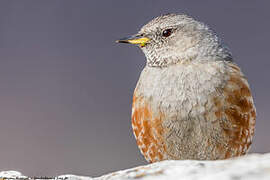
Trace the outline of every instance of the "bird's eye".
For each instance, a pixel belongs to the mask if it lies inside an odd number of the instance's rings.
[[[163,31],[162,34],[163,37],[167,37],[171,35],[172,33],[172,29],[167,29]]]

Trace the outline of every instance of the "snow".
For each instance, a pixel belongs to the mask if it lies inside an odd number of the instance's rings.
[[[238,158],[226,160],[212,161],[181,160],[176,160],[164,161],[151,164],[145,166],[141,166],[130,169],[119,171],[98,177],[94,178],[81,176],[69,175],[62,175],[55,178],[70,180],[175,180],[179,179],[184,180],[228,180],[270,180],[270,153],[267,154],[252,154]],[[2,171],[0,174],[0,178],[27,178],[24,176],[19,172],[15,171]]]

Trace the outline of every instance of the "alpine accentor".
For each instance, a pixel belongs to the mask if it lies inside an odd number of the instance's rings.
[[[139,148],[144,156],[149,162],[153,162],[170,159],[187,159],[210,160],[223,159],[243,155],[247,152],[251,144],[255,125],[256,112],[248,83],[245,77],[238,66],[233,61],[233,57],[228,49],[208,26],[185,15],[169,14],[154,19],[141,28],[138,34],[119,40],[117,42],[136,44],[141,48],[145,55],[147,60],[146,65],[141,74],[134,93],[132,109],[132,126]]]

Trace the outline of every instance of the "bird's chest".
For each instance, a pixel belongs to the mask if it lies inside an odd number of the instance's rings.
[[[211,96],[215,96],[217,89],[222,87],[226,78],[223,72],[222,73],[222,68],[217,65],[203,65],[191,64],[189,65],[177,65],[160,69],[162,68],[154,68],[146,67],[143,71],[138,82],[135,92],[136,96],[143,97],[151,107],[152,111],[157,112],[161,111],[169,116],[179,119],[180,118],[184,118],[188,116],[196,116],[205,112],[208,109],[206,109],[210,102]],[[182,117],[175,117],[180,115]]]
[[[207,126],[204,119],[205,113],[211,111],[214,105],[213,99],[218,93],[217,89],[223,87],[225,76],[221,68],[220,69],[217,65],[207,66],[193,64],[191,65],[179,65],[163,68],[154,68],[146,67],[142,72],[138,82],[134,93],[132,109],[132,126],[139,148],[148,161],[154,162],[158,160],[168,159],[168,154],[173,154],[167,148],[172,146],[171,144],[175,142],[176,136],[182,140],[187,139],[186,136],[193,137],[198,133],[204,133],[199,130]],[[194,142],[198,142],[201,140],[196,138],[191,141]]]

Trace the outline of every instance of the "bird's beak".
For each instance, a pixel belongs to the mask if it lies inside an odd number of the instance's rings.
[[[140,47],[144,47],[149,40],[150,40],[149,38],[139,34],[134,35],[130,36],[117,40],[116,42],[119,43],[123,43],[136,44],[142,46]]]

